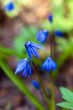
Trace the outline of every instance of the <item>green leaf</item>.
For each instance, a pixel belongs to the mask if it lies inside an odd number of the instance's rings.
[[[31,101],[38,109],[39,110],[45,110],[45,109],[41,102],[36,98],[32,92],[30,92],[25,83],[17,77],[9,67],[4,60],[0,59],[0,66],[8,77],[11,79],[9,80],[13,80],[12,81],[23,93],[23,94],[27,96]]]
[[[64,87],[61,87],[60,90],[62,94],[63,99],[69,102],[73,102],[73,92],[68,89]]]
[[[65,102],[60,102],[62,103],[59,103],[56,105],[67,109],[73,109],[73,103]]]

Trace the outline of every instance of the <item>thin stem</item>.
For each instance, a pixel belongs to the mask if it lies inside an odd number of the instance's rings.
[[[52,102],[51,110],[55,110],[56,109],[55,106],[55,92],[54,81],[52,77],[51,79],[51,104]]]
[[[54,79],[52,71],[50,72],[51,76],[51,86],[52,84],[51,89],[51,101],[52,107],[51,105],[51,110],[55,110],[55,96],[54,83]],[[54,60],[54,56],[55,52],[54,53],[55,49],[54,42],[55,38],[54,40],[54,35],[50,35],[50,46],[51,52],[51,56]]]
[[[54,58],[55,50],[55,44],[54,46],[55,42],[54,43],[55,39],[54,34],[51,33],[50,36],[50,54],[51,58],[55,59]]]
[[[45,96],[45,100],[43,97],[45,103],[47,104],[48,109],[50,109],[50,105],[48,97],[48,94],[46,93],[44,85],[41,79],[40,74],[38,77],[39,79],[39,83],[40,81],[42,91],[44,96]]]
[[[45,87],[41,79],[40,73],[38,79],[39,77],[39,81],[41,85],[42,90],[46,99],[48,99],[48,95],[45,90]]]
[[[41,76],[42,72],[32,60],[32,64],[34,65],[38,72],[38,79],[40,83],[43,95],[45,96],[45,100],[43,97],[45,103],[47,104],[48,110],[50,109],[50,103],[48,97],[48,95],[45,89],[45,87],[41,79]]]
[[[41,94],[44,107],[46,108],[45,104],[46,102],[44,98],[44,93],[43,95],[41,88],[40,90],[40,94]]]

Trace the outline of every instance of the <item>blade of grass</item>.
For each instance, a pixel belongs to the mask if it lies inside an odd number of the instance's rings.
[[[24,55],[16,52],[15,50],[8,48],[0,46],[0,52],[6,54],[7,55],[11,55],[16,56],[20,58],[24,57]]]

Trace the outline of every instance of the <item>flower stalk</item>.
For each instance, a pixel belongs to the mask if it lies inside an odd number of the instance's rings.
[[[55,107],[55,94],[54,81],[53,73],[54,72],[50,71],[51,77],[51,101],[52,107],[51,105],[51,110],[56,110]],[[50,46],[51,58],[54,59],[54,53],[55,55],[54,49],[55,51],[55,45],[54,47],[55,40],[54,35],[51,35],[50,38]]]

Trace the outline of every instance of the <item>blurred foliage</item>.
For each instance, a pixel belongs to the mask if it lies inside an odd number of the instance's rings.
[[[54,18],[54,23],[51,25],[47,20],[42,22],[42,27],[48,30],[49,28],[49,31],[54,31],[58,29],[64,32],[68,32],[72,30],[73,30],[73,18],[65,18],[58,16],[60,17],[54,17],[53,20]]]
[[[68,32],[67,33],[72,30],[73,30],[73,0],[58,0],[60,1],[56,0],[53,0],[53,21],[54,21],[52,25],[51,24],[51,23],[47,21],[43,21],[42,26],[44,27],[42,28],[49,29],[50,31],[54,31],[58,29],[59,29],[64,32]]]
[[[63,38],[56,38],[56,41],[57,45],[58,45],[56,50],[58,50],[56,51],[60,53],[58,60],[57,58],[57,61],[58,67],[56,72],[55,72],[54,76],[56,79],[58,72],[59,74],[59,70],[65,62],[66,61],[68,61],[66,60],[73,56],[73,37],[72,36],[67,39]],[[60,59],[60,60],[59,61],[59,59]]]
[[[53,20],[54,22],[52,24],[47,20],[42,21],[41,24],[41,28],[47,29],[48,30],[52,32],[53,32],[58,29],[59,30],[60,30],[67,34],[68,38],[67,39],[63,38],[56,38],[57,46],[57,52],[61,52],[61,53],[58,60],[57,58],[58,68],[55,74],[54,72],[54,76],[56,79],[58,72],[59,68],[61,67],[66,60],[72,56],[73,56],[73,32],[72,34],[73,28],[73,0],[53,0]],[[0,66],[4,71],[5,73],[16,85],[27,97],[28,95],[28,97],[39,110],[45,110],[43,106],[38,100],[29,90],[24,82],[22,81],[17,77],[14,74],[10,68],[5,61],[6,61],[7,57],[10,56],[15,56],[20,59],[26,57],[27,55],[25,51],[24,44],[25,42],[30,41],[37,42],[36,37],[37,33],[39,29],[37,27],[33,26],[28,26],[23,28],[21,33],[19,35],[15,37],[13,45],[14,49],[7,48],[1,45],[0,46]],[[10,12],[5,11],[8,17],[14,17],[19,15],[22,9],[22,5],[26,5],[29,0],[15,0],[16,9],[10,13]],[[69,102],[65,102],[60,104],[57,104],[62,107],[69,108],[73,109],[73,103],[70,103],[72,99],[68,96],[71,96],[71,92],[69,90],[62,88],[61,87],[61,92],[63,96],[64,100],[68,101]],[[2,3],[2,7],[4,10],[4,6],[10,1],[8,0],[4,0],[6,1],[1,0],[0,2]],[[38,64],[42,62],[40,61],[39,61],[36,59],[35,59]],[[48,54],[48,52],[45,53]],[[65,12],[68,11],[67,13]],[[72,95],[73,97],[73,92]]]

